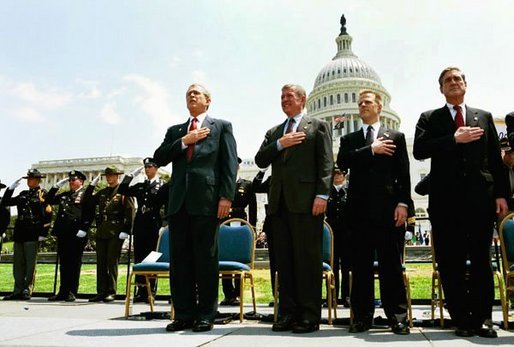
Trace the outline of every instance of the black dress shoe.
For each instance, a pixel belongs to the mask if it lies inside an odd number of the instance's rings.
[[[320,330],[319,329],[319,324],[317,323],[306,320],[301,320],[303,321],[298,322],[293,325],[292,332],[295,333],[309,333]]]
[[[360,321],[354,321],[352,325],[351,323],[349,330],[349,333],[359,333],[367,331],[371,328],[371,325],[367,323]]]
[[[114,295],[108,295],[103,298],[103,302],[111,302],[115,300],[115,299]]]
[[[103,300],[105,296],[103,295],[97,294],[99,295],[97,295],[93,297],[88,300],[90,302],[99,302]]]
[[[179,319],[176,319],[166,326],[166,331],[171,332],[180,331],[192,328],[193,326],[193,322]]]
[[[229,300],[229,306],[240,306],[240,302],[237,298],[233,298]]]
[[[17,294],[12,293],[12,294],[4,296],[3,300],[9,301],[16,300],[22,300],[22,294],[20,293],[15,293]]]
[[[495,330],[491,327],[482,327],[476,331],[477,335],[481,337],[488,338],[497,338],[498,336],[496,330]]]
[[[458,327],[457,327],[455,331],[455,335],[461,337],[472,337],[475,335],[473,330],[468,328]]]
[[[21,294],[21,296],[20,300],[30,300],[31,298],[31,296],[29,290],[25,289]]]
[[[64,296],[64,301],[67,302],[74,302],[76,299],[74,294],[70,292],[68,295]]]
[[[203,332],[212,330],[213,326],[213,323],[209,321],[205,320],[199,320],[194,323],[192,330],[194,332]]]
[[[293,316],[288,315],[288,316],[281,317],[277,322],[273,324],[272,329],[272,331],[280,332],[284,331],[288,331],[293,329],[293,326],[296,321]]]
[[[268,306],[269,307],[274,307],[274,301],[273,301],[269,303]]]
[[[406,335],[410,334],[410,329],[408,325],[404,322],[397,322],[392,325],[392,332],[399,335]]]
[[[147,302],[148,299],[147,296],[146,296],[139,294],[135,296],[133,300],[134,303],[143,302]]]
[[[50,296],[48,299],[48,301],[62,301],[66,298],[65,297],[63,294],[59,293],[53,296]]]

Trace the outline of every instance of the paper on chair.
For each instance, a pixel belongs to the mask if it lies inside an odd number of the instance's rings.
[[[154,251],[152,251],[140,262],[143,263],[148,263],[155,262],[161,257],[162,253]]]
[[[230,221],[230,226],[233,227],[237,227],[241,226],[241,222],[239,221],[232,221],[231,223]]]

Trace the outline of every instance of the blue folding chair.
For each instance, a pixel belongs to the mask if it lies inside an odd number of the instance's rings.
[[[157,280],[160,278],[165,278],[169,279],[170,275],[170,250],[169,243],[170,232],[168,227],[166,227],[159,237],[157,247],[157,252],[161,253],[161,255],[156,261],[150,262],[142,262],[133,265],[126,288],[125,307],[125,318],[128,318],[130,309],[131,299],[131,289],[132,285],[136,284],[135,280],[135,276],[142,276],[146,279],[144,285],[147,291],[151,312],[154,312],[154,299],[151,287],[150,280],[153,279]],[[171,316],[173,319],[173,304],[171,307]]]
[[[239,295],[240,299],[240,323],[243,319],[244,289],[245,280],[249,278],[252,297],[253,309],[256,313],[256,308],[254,280],[252,271],[254,267],[255,235],[253,227],[245,220],[237,218],[233,218],[226,221],[221,224],[219,232],[218,244],[219,248],[219,274],[221,279],[240,279]]]

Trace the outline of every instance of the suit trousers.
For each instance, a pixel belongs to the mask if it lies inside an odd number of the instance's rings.
[[[218,240],[219,223],[216,216],[192,215],[187,212],[184,205],[177,213],[169,216],[170,238],[171,259],[170,264],[170,280],[171,294],[175,311],[175,318],[185,320],[204,320],[213,321],[217,311],[219,275]]]
[[[279,278],[279,313],[282,317],[291,316],[298,320],[305,320],[315,323],[319,323],[321,316],[322,272],[322,240],[323,216],[314,216],[310,213],[302,214],[289,212],[282,203],[277,214],[271,215],[273,232],[275,244],[275,254]]]
[[[29,241],[25,242],[14,242],[13,274],[15,282],[13,294],[20,294],[26,289],[30,295],[31,294],[34,282],[37,252],[38,250],[38,241]]]
[[[477,206],[467,206],[474,215],[465,214],[466,204],[457,208],[452,218],[438,218],[438,215],[430,216],[433,230],[433,240],[434,248],[448,310],[452,319],[453,325],[458,327],[475,329],[481,326],[484,320],[491,318],[494,299],[494,280],[491,265],[490,249],[493,233],[493,219],[486,216],[492,214],[489,208],[481,209]],[[467,269],[466,262],[469,258],[471,265]],[[469,201],[463,198],[462,202]]]
[[[363,227],[352,225],[350,230],[352,242],[352,274],[351,305],[355,320],[370,324],[372,324],[374,309],[374,260],[378,260],[380,284],[380,295],[385,314],[391,323],[402,322],[406,320],[407,306],[406,290],[403,280],[402,263],[398,243],[398,238],[395,234],[399,232],[396,228]]]
[[[271,287],[272,293],[274,296],[275,282],[275,274],[277,270],[276,260],[275,245],[273,229],[272,224],[272,218],[268,215],[266,215],[263,225],[263,230],[266,235],[266,239],[268,248],[269,260],[269,265],[271,280]]]
[[[70,292],[76,295],[78,291],[80,274],[81,270],[83,250],[87,242],[87,238],[77,238],[74,231],[67,235],[57,237],[57,242],[60,270],[60,285],[59,294],[64,295],[68,295]]]
[[[115,295],[117,290],[118,264],[122,245],[124,241],[115,236],[107,239],[101,238],[96,238],[97,272],[97,294],[105,296],[110,295]]]

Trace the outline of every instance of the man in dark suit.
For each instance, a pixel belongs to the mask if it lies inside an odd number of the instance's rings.
[[[255,157],[256,164],[262,169],[272,165],[272,174],[268,210],[272,221],[279,278],[279,304],[280,320],[273,325],[273,331],[283,331],[292,330],[296,333],[306,333],[318,330],[321,313],[321,297],[322,259],[321,255],[323,219],[332,180],[333,161],[331,131],[326,122],[307,116],[303,110],[306,100],[305,90],[301,86],[289,84],[282,87],[281,106],[288,119],[284,122],[270,129],[266,134],[265,139]]]
[[[337,163],[342,170],[350,170],[351,177],[348,190],[348,210],[352,249],[352,278],[351,303],[354,319],[349,331],[358,333],[368,330],[372,325],[374,309],[374,274],[373,264],[376,252],[379,266],[381,300],[393,332],[402,335],[409,334],[409,328],[406,322],[407,305],[405,287],[403,281],[402,267],[398,243],[399,228],[406,225],[408,204],[411,199],[410,189],[409,163],[404,134],[395,130],[383,128],[380,122],[380,113],[382,109],[382,99],[380,94],[370,90],[362,90],[359,95],[359,114],[363,123],[362,129],[341,137]]]
[[[492,116],[489,112],[469,107],[463,103],[467,86],[464,75],[457,67],[450,67],[443,70],[439,77],[440,92],[446,97],[446,105],[441,108],[422,113],[417,123],[413,151],[414,157],[419,160],[431,158],[429,202],[429,211],[433,232],[433,242],[448,309],[456,329],[456,335],[466,337],[476,334],[485,337],[496,337],[498,333],[492,328],[491,319],[494,296],[494,286],[490,260],[490,248],[496,215],[502,218],[507,212],[506,193],[508,189],[500,152],[498,137]],[[466,262],[468,258],[471,264],[469,285],[466,285]]]
[[[211,330],[217,309],[219,276],[218,261],[218,239],[219,219],[225,218],[229,214],[234,196],[237,167],[236,143],[232,133],[232,126],[228,121],[212,118],[206,113],[211,101],[209,92],[202,85],[192,84],[186,92],[186,101],[191,117],[184,123],[172,126],[167,131],[164,141],[154,154],[155,164],[162,166],[172,163],[172,176],[170,187],[168,214],[169,218],[171,259],[170,276],[171,293],[175,311],[175,320],[166,327],[167,331],[176,331],[192,328],[196,332]]]

